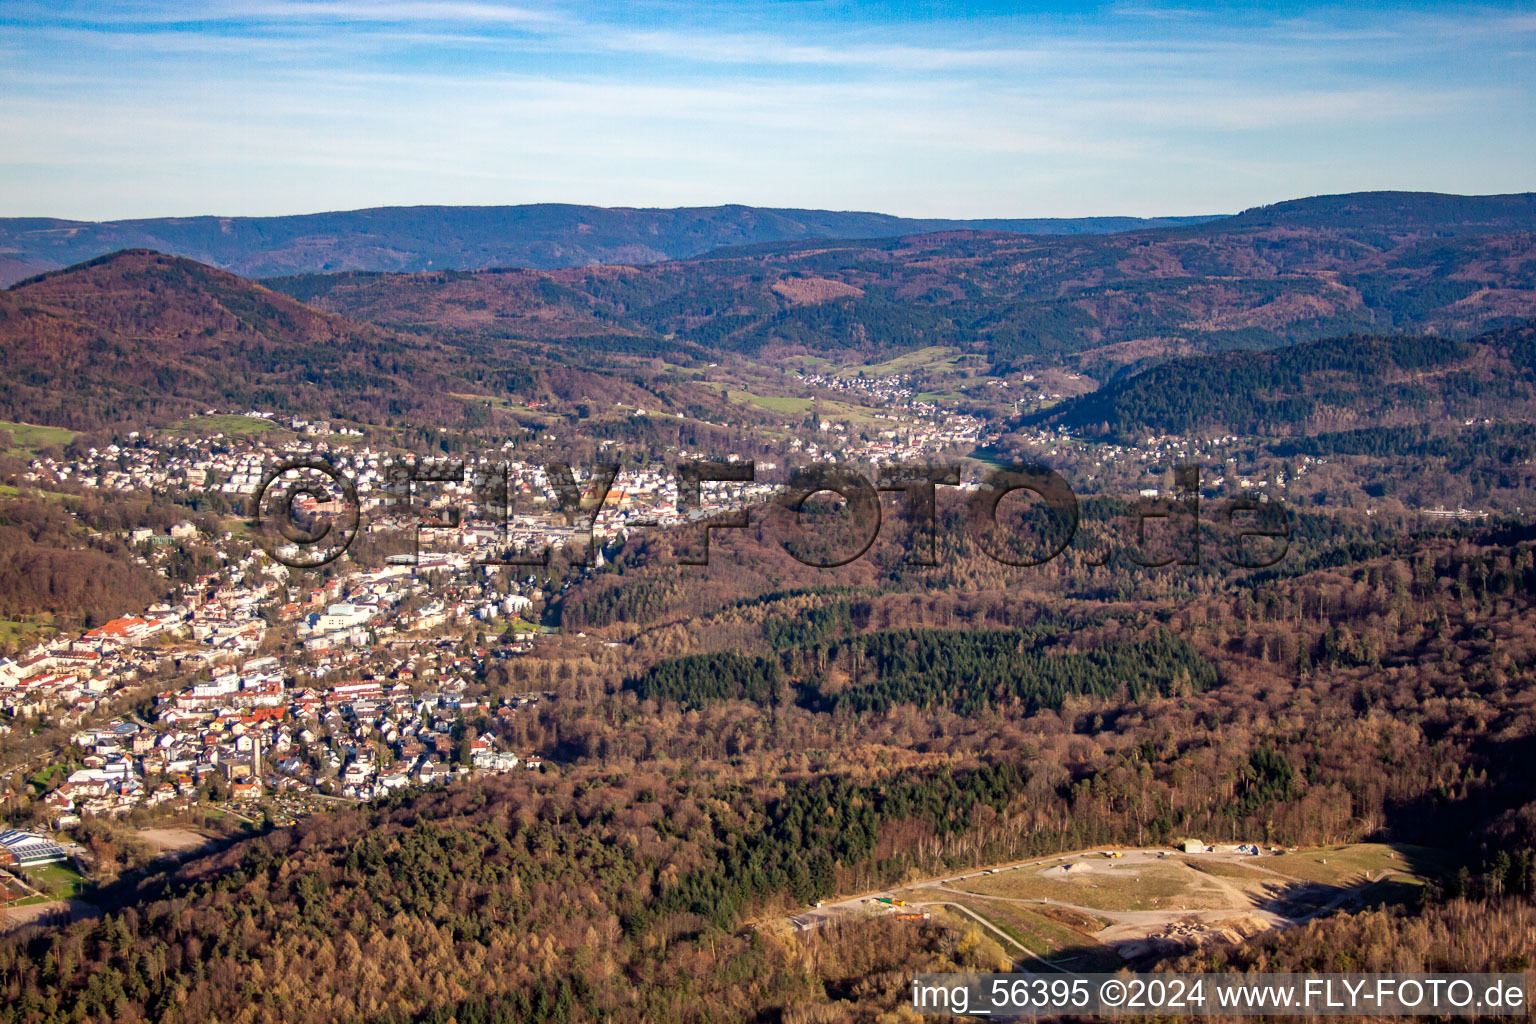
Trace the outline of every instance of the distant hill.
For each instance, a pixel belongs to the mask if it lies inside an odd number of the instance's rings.
[[[379,302],[397,312],[372,323],[324,312],[260,284],[188,259],[142,250],[125,250],[20,283],[0,294],[0,419],[82,429],[162,424],[208,409],[256,409],[426,430],[474,426],[507,415],[500,405],[511,396],[567,409],[627,407],[674,411],[690,408],[723,419],[726,399],[709,388],[687,386],[677,399],[649,389],[638,375],[609,372],[628,355],[647,355],[662,340],[595,315],[589,298],[555,285],[540,271],[486,272],[506,292],[494,307],[477,295],[458,305],[431,292],[471,274],[359,275],[358,281],[381,284]],[[666,349],[702,357],[709,353],[678,341]],[[347,282],[355,275],[330,275],[317,281]]]
[[[1068,427],[1080,432],[1133,442],[1147,435],[1214,433],[1279,437],[1361,431],[1449,421],[1536,419],[1536,322],[1486,333],[1470,340],[1417,336],[1355,336],[1317,341],[1260,352],[1237,352],[1172,360],[1030,417],[1027,422]]]
[[[199,217],[87,222],[39,218],[0,218],[0,285],[125,248],[146,248],[179,255],[251,277],[344,270],[408,271],[502,267],[554,268],[601,264],[642,264],[697,255],[720,247],[807,238],[868,238],[957,229],[994,230],[1040,234],[1094,234],[1199,223],[1207,217],[1112,217],[960,220],[904,218],[875,213],[759,208],[735,205],[703,208],[639,209],[553,204],[494,207],[395,207],[277,217]]]
[[[1419,192],[1383,191],[1317,196],[1256,207],[1222,220],[1221,230],[1228,231],[1282,226],[1341,229],[1388,228],[1397,231],[1426,231],[1449,235],[1536,230],[1536,193],[1472,196]]]
[[[1109,379],[1172,357],[1213,351],[1267,348],[1353,333],[1432,332],[1460,338],[1536,316],[1536,222],[1524,197],[1370,196],[1298,200],[1277,213],[1257,211],[1201,225],[1104,235],[1032,236],[999,232],[937,232],[883,239],[787,241],[715,250],[705,256],[635,267],[590,267],[540,271],[441,272],[407,275],[356,272],[267,279],[268,285],[328,311],[401,329],[503,339],[580,337],[633,354],[740,353],[756,358],[808,354],[847,361],[942,345],[983,356],[998,371],[1068,363],[1097,380]],[[1338,212],[1344,226],[1324,226]]]
[[[1265,349],[1348,335],[1429,334],[1455,340],[1536,318],[1536,231],[1525,225],[1532,208],[1522,197],[1322,197],[1210,223],[1113,234],[1041,235],[965,230],[859,240],[798,240],[714,250],[708,255],[636,266],[308,274],[254,281],[184,258],[131,249],[43,275],[0,293],[0,418],[89,429],[106,424],[158,422],[204,408],[249,406],[371,422],[457,423],[527,414],[576,416],[622,406],[686,414],[690,423],[720,423],[744,414],[716,390],[665,374],[665,367],[739,356],[769,363],[804,354],[855,364],[940,345],[994,376],[1063,368],[1111,384],[1167,360],[1223,351]],[[1121,417],[1074,406],[1088,422],[1118,433],[1168,418],[1145,402]],[[1355,425],[1320,409],[1307,429],[1348,430]],[[928,384],[939,393],[947,386],[940,369]]]
[[[125,248],[146,248],[182,256],[251,277],[354,270],[398,272],[499,267],[547,269],[614,264],[638,265],[695,257],[718,249],[820,239],[870,239],[952,231],[995,231],[1044,236],[1100,235],[1153,229],[1255,231],[1276,227],[1373,230],[1397,236],[1410,232],[1431,232],[1444,236],[1536,230],[1536,195],[1466,196],[1401,192],[1375,192],[1299,199],[1248,210],[1236,216],[938,219],[906,218],[877,213],[728,206],[666,209],[609,208],[560,204],[483,207],[393,207],[275,217],[191,217],[89,222],[44,218],[0,218],[0,285]]]
[[[314,410],[363,419],[410,409],[426,413],[431,403],[419,398],[445,387],[436,344],[328,315],[234,275],[181,258],[132,249],[56,272],[0,293],[0,418],[84,429],[106,423],[171,418],[212,405]]]

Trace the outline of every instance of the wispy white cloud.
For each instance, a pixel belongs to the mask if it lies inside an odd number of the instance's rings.
[[[249,5],[232,5],[230,9],[248,15],[286,17],[323,17],[365,21],[448,21],[516,24],[557,20],[551,12],[514,5],[463,0],[292,0],[285,3],[261,3]]]
[[[1536,42],[1536,18],[1518,9],[1478,8],[1456,13],[1270,16],[1123,5],[1099,17],[947,19],[918,23],[813,5],[756,7],[733,19],[717,13],[451,0],[224,0],[197,10],[143,0],[44,7],[30,0],[0,7],[0,213],[265,212],[395,202],[557,200],[651,205],[735,201],[957,215],[1210,211],[1361,183],[1487,192],[1527,186],[1536,158],[1536,126],[1530,123],[1531,68],[1517,56]]]

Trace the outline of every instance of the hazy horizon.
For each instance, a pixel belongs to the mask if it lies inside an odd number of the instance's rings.
[[[234,214],[213,210],[199,212],[117,217],[65,217],[49,214],[12,214],[0,212],[0,219],[54,219],[79,223],[105,224],[155,220],[190,220],[211,217],[223,219],[248,219],[321,216],[399,209],[494,209],[539,206],[549,206],[611,210],[658,211],[739,208],[788,212],[807,212],[881,216],[914,220],[944,220],[965,221],[1054,219],[1061,220],[1132,218],[1144,220],[1167,218],[1217,218],[1236,215],[1244,210],[1127,214],[1114,211],[1066,216],[1043,214],[1005,212],[964,217],[920,216],[892,210],[819,207],[789,207],[747,202],[724,202],[708,204],[685,204],[668,206],[608,204],[601,202],[535,201],[515,203],[394,203],[374,206],[320,209],[306,209],[264,214]],[[1312,197],[1296,196],[1256,205],[1263,206]]]

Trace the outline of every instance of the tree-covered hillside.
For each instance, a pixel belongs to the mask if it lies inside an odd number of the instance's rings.
[[[1063,426],[1096,435],[1132,440],[1147,435],[1206,433],[1277,436],[1355,431],[1466,419],[1517,418],[1536,413],[1536,366],[1531,357],[1536,326],[1528,325],[1491,332],[1466,341],[1436,336],[1349,336],[1254,353],[1233,353],[1177,359],[1110,383],[1099,390],[1032,416],[1030,422]]]

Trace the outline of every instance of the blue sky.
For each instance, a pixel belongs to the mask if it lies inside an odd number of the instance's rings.
[[[1309,194],[1387,188],[1482,193],[1536,190],[1536,4],[1469,6],[1166,5],[1145,0],[1053,6],[974,3],[546,3],[541,0],[257,0],[203,4],[114,1],[4,0],[0,15],[0,214],[100,219],[209,213],[259,215],[387,205],[567,202],[637,206],[709,205],[728,202],[959,217],[1223,212]]]

